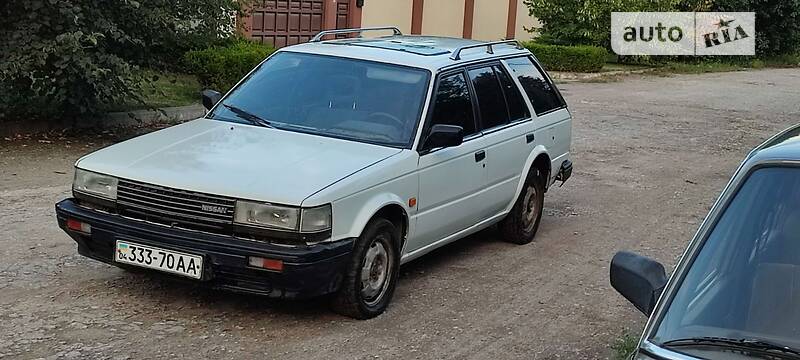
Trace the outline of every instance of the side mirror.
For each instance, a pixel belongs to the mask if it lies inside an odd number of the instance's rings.
[[[214,90],[206,89],[201,92],[203,106],[208,110],[212,109],[216,103],[220,101],[222,97],[221,93]]]
[[[610,274],[610,282],[613,287],[639,310],[647,316],[651,315],[660,296],[667,282],[667,277],[663,265],[649,258],[630,252],[621,251],[616,254],[611,261]]]
[[[425,140],[424,145],[424,149],[430,149],[444,147],[453,147],[461,145],[463,141],[463,129],[461,126],[438,124],[433,126]]]

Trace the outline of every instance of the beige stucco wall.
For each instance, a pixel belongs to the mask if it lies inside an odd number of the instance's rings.
[[[507,28],[508,8],[509,2],[506,0],[476,0],[475,3],[472,38],[478,40],[500,40],[505,38],[507,34]]]
[[[518,1],[516,28],[515,33],[515,38],[519,40],[530,40],[533,35],[527,32],[524,28],[538,27],[539,23],[537,19],[533,16],[529,16],[528,7],[524,4],[522,0]]]
[[[464,0],[425,0],[423,10],[422,34],[458,37],[463,36]],[[410,34],[411,30],[413,0],[367,0],[362,10],[362,27],[381,26],[398,26],[403,33]],[[506,38],[506,29],[508,10],[508,0],[475,0],[472,38],[480,40],[497,40]],[[530,27],[538,23],[535,18],[528,16],[528,11],[522,0],[518,0],[516,34],[517,39],[525,40],[530,39],[531,35],[524,31],[524,27]]]
[[[464,8],[465,4],[465,0],[429,0],[424,2],[422,28],[422,34],[427,35],[433,35],[457,37],[462,37],[463,33]],[[495,0],[482,0],[485,1],[497,1]]]
[[[405,34],[411,34],[412,6],[412,0],[367,0],[362,10],[362,27],[387,26],[396,26]]]

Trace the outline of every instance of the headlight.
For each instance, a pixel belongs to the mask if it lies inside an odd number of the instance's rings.
[[[328,230],[331,228],[332,216],[331,207],[330,204],[314,208],[302,209],[302,223],[300,228],[302,232],[316,232]]]
[[[285,230],[298,230],[300,217],[300,209],[291,207],[279,206],[262,203],[243,201],[237,201],[235,208],[234,221],[241,224]]]
[[[75,171],[75,176],[73,184],[73,191],[110,200],[116,200],[117,196],[117,191],[118,179],[114,177],[100,174],[76,168]]]
[[[307,233],[324,231],[331,229],[331,205],[326,205],[313,208],[302,209],[294,207],[281,206],[263,203],[244,201],[236,201],[234,221],[239,224],[282,230],[297,231]]]

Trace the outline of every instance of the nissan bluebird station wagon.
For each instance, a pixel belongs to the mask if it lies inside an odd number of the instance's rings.
[[[76,162],[73,197],[56,204],[58,223],[76,242],[81,255],[118,266],[152,269],[216,288],[289,298],[331,295],[333,309],[351,317],[368,318],[382,313],[391,300],[401,265],[450,242],[498,223],[506,240],[520,245],[532,241],[541,221],[544,194],[555,181],[567,181],[573,168],[569,159],[571,116],[561,95],[533,56],[513,41],[489,43],[440,37],[404,36],[392,27],[393,36],[321,40],[323,36],[377,29],[352,29],[321,33],[309,43],[282,48],[256,67],[226,95],[204,90],[203,101],[209,111],[205,117],[122,142],[85,156]]]

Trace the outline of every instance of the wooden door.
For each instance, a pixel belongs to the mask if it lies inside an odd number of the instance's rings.
[[[355,7],[353,0],[265,0],[256,4],[246,17],[242,19],[246,36],[254,40],[273,45],[278,48],[305,42],[326,27],[338,29],[348,28],[354,23],[351,9]],[[326,6],[333,6],[333,9],[326,9]],[[331,20],[326,21],[326,17]]]

